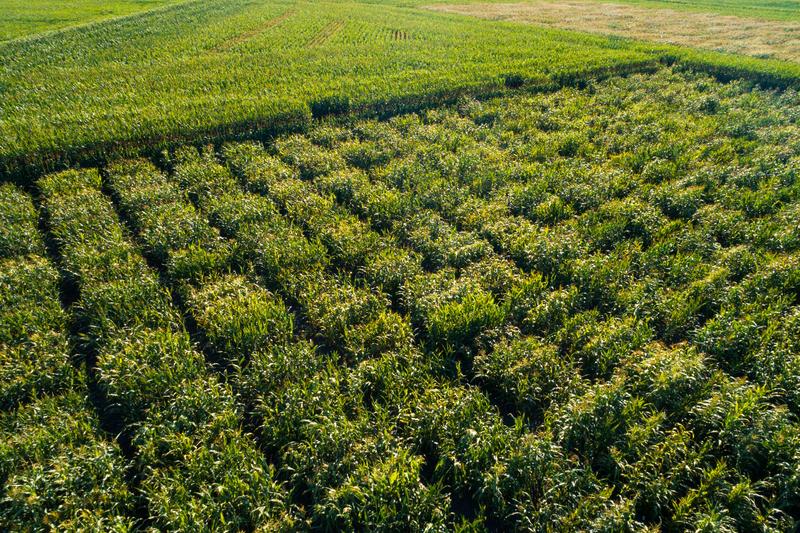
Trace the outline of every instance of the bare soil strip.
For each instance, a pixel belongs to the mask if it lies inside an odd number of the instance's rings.
[[[646,40],[742,54],[759,57],[769,57],[800,62],[800,23],[783,21],[770,21],[706,13],[695,13],[676,10],[574,0],[565,0],[554,2],[507,3],[481,3],[462,5],[432,5],[427,7],[432,10],[469,15],[486,19],[539,24],[566,29]]]

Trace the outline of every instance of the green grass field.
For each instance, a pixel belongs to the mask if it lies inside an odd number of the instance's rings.
[[[116,0],[111,2],[94,0],[65,1],[39,0],[1,0],[0,8],[0,42],[8,40],[35,36],[42,33],[78,25],[86,24],[114,17],[118,17],[149,10],[171,3],[175,3],[179,0]]]
[[[615,4],[623,4],[659,8],[665,8],[702,13],[710,13],[760,19],[773,20],[795,21],[800,20],[800,0],[588,0],[600,3]],[[539,0],[451,0],[447,1],[429,0],[375,0],[379,2],[403,4],[409,6],[418,6],[436,4],[462,4],[490,2],[495,3],[511,3],[522,2],[534,3]]]
[[[40,160],[65,151],[105,150],[111,144],[147,144],[158,140],[189,139],[199,135],[225,135],[283,124],[293,128],[306,126],[310,106],[325,111],[326,101],[335,97],[353,107],[371,106],[391,112],[418,105],[428,97],[435,102],[464,90],[483,92],[502,88],[504,75],[522,76],[537,84],[556,76],[580,78],[586,71],[623,69],[653,60],[645,54],[596,38],[560,32],[534,32],[512,25],[491,26],[461,17],[428,14],[401,8],[355,3],[212,1],[191,3],[73,31],[62,32],[44,39],[0,45],[2,112],[0,123],[0,160],[26,160],[32,154],[41,154]]]
[[[800,20],[800,1],[796,0],[614,0],[623,3],[652,7],[660,7],[706,13],[715,13],[723,15],[733,15],[748,18],[760,18],[770,20],[777,20],[796,21]]]
[[[93,23],[90,4],[76,27],[52,32],[13,22],[9,26],[33,37],[0,43],[0,531],[403,531],[794,532],[800,521],[800,64],[430,12],[414,1],[327,2],[196,0]]]

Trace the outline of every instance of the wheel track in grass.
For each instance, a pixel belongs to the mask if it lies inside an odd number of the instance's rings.
[[[344,28],[346,23],[341,20],[336,20],[328,23],[313,36],[306,44],[306,48],[319,48],[339,33]]]
[[[297,9],[289,9],[282,14],[266,21],[262,24],[252,29],[239,34],[215,46],[213,50],[217,52],[227,52],[238,46],[263,34],[271,29],[279,26],[297,13]]]

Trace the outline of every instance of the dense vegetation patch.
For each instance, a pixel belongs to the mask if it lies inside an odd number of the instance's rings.
[[[537,91],[579,85],[615,74],[652,71],[661,63],[675,63],[705,71],[724,79],[746,77],[768,87],[798,87],[800,65],[782,61],[751,58],[595,35],[425,11],[417,0],[374,0],[355,2],[209,0],[182,2],[123,17],[0,44],[0,174],[26,184],[39,174],[77,165],[98,165],[119,154],[152,154],[188,142],[217,142],[240,139],[269,139],[278,134],[309,130],[312,117],[349,114],[384,117],[452,104],[463,94],[488,97],[512,90]]]
[[[105,168],[44,176],[38,183],[45,223],[65,279],[75,286],[77,301],[68,309],[102,420],[117,427],[126,454],[108,456],[107,471],[126,470],[121,478],[108,477],[116,506],[95,503],[92,490],[38,502],[35,512],[66,522],[80,507],[143,528],[288,529],[539,530],[792,531],[800,520],[800,240],[799,236],[800,100],[794,91],[772,92],[666,69],[654,74],[618,78],[546,94],[508,96],[482,101],[462,97],[456,105],[379,121],[342,118],[316,123],[306,134],[281,136],[267,145],[251,142],[180,148],[158,158],[116,161]],[[25,423],[25,407],[83,382],[67,371],[61,381],[4,392],[16,424]],[[23,234],[36,234],[36,211],[22,191],[8,187],[1,198]],[[59,271],[38,269],[46,247],[0,233],[2,249],[15,254],[43,254],[30,268],[57,281]],[[0,525],[27,513],[22,492],[5,489]],[[18,447],[1,455],[3,473],[44,461]],[[63,311],[57,307],[41,318],[63,332]],[[91,445],[116,447],[113,439]]]

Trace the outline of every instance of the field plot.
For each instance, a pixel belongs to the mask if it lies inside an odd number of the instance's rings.
[[[18,229],[0,235],[5,270],[20,279],[21,264],[49,280],[48,290],[25,298],[50,303],[34,331],[19,330],[16,314],[0,314],[2,342],[14,347],[47,333],[55,339],[41,364],[62,370],[57,380],[3,360],[4,375],[19,366],[19,384],[3,391],[0,430],[10,434],[59,409],[81,414],[47,420],[93,427],[80,442],[69,432],[53,446],[38,432],[0,450],[0,510],[0,530],[35,523],[57,527],[207,528],[218,530],[403,530],[792,531],[800,522],[800,133],[799,95],[667,69],[538,94],[516,94],[480,101],[463,96],[457,104],[378,121],[343,117],[315,122],[306,133],[279,136],[268,143],[230,142],[213,146],[183,146],[157,159],[119,159],[100,169],[69,170],[40,178],[35,188],[42,224],[29,195],[9,185],[0,190]],[[32,500],[43,465],[67,456],[65,488],[54,498]],[[112,497],[100,500],[94,490],[70,493],[71,483],[88,488],[99,475]],[[91,386],[91,404],[80,404],[69,394]],[[315,35],[338,35],[329,21],[316,26]],[[2,298],[13,297],[5,273]],[[101,455],[91,470],[80,462]]]
[[[800,21],[774,21],[711,13],[699,13],[671,9],[579,0],[568,0],[555,2],[493,3],[472,3],[461,5],[438,5],[428,6],[433,10],[454,13],[459,13],[494,20],[510,21],[537,24],[578,31],[689,46],[760,57],[772,57],[785,60],[800,61]]]
[[[523,80],[533,86],[576,81],[583,78],[650,69],[658,62],[651,54],[609,43],[607,39],[552,30],[534,31],[525,26],[501,24],[395,6],[367,3],[290,1],[212,0],[181,3],[104,23],[51,34],[41,38],[0,43],[0,172],[15,174],[25,170],[63,168],[62,162],[93,162],[116,150],[158,149],[203,137],[211,140],[306,129],[312,115],[367,109],[377,113],[397,113],[451,101],[464,92],[502,91],[508,78]]]
[[[800,0],[622,0],[622,3],[654,7],[660,7],[707,13],[714,13],[747,17],[752,17],[769,20],[800,20]],[[596,0],[602,2],[605,0]]]
[[[42,173],[77,166],[92,166],[118,154],[154,154],[187,142],[269,138],[281,133],[307,131],[313,118],[350,112],[365,117],[386,117],[452,103],[463,95],[486,97],[521,88],[532,91],[579,85],[616,74],[650,72],[667,63],[704,71],[724,80],[746,77],[770,88],[800,87],[800,62],[750,57],[526,24],[511,23],[423,9],[428,2],[396,0],[337,2],[278,0],[205,0],[180,2],[105,21],[0,43],[0,178],[23,184]],[[800,22],[753,21],[761,35],[775,28],[772,37],[752,47],[755,54],[796,54],[787,32]],[[688,18],[704,16],[688,11],[679,14]],[[751,46],[730,34],[742,46]]]
[[[14,174],[65,167],[63,163],[100,161],[115,151],[133,152],[141,148],[158,149],[203,137],[210,140],[271,135],[279,132],[304,130],[313,115],[366,110],[379,114],[396,113],[451,102],[461,93],[503,91],[507,79],[519,79],[533,86],[576,82],[584,78],[652,69],[657,62],[653,55],[594,36],[508,25],[390,5],[349,2],[210,0],[182,3],[107,22],[50,34],[41,38],[0,43],[0,172]]]
[[[171,3],[175,3],[181,0],[114,0],[110,1],[88,0],[0,0],[0,42],[12,39],[36,36],[43,32],[61,29],[67,27],[99,21],[113,17],[123,16],[151,9]]]

